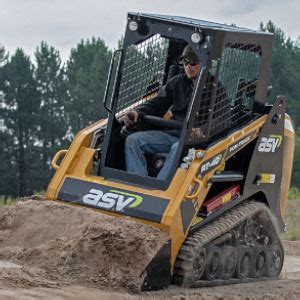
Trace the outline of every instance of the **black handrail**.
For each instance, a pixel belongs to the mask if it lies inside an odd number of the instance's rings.
[[[107,102],[108,91],[109,89],[111,78],[112,73],[114,65],[116,54],[123,51],[123,49],[118,49],[114,51],[111,61],[109,70],[108,77],[106,85],[104,97],[103,102],[105,109],[110,113],[112,113],[112,111],[111,107],[108,107]],[[113,96],[114,92],[114,90],[112,94]],[[115,89],[115,86],[114,87]]]

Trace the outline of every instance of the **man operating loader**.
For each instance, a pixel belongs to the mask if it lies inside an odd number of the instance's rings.
[[[201,62],[190,46],[186,46],[180,58],[180,60],[184,68],[184,73],[173,77],[169,82],[160,89],[158,95],[153,99],[142,104],[135,109],[126,113],[124,120],[126,127],[131,127],[137,123],[140,117],[144,114],[154,115],[162,118],[171,106],[171,120],[183,121],[190,101],[195,83],[201,69]],[[168,153],[163,167],[156,178],[163,180],[168,180],[177,149],[180,132],[180,130],[152,130],[133,133],[127,137],[125,145],[125,155],[127,171],[139,175],[144,176],[148,176],[145,154]],[[202,133],[200,128],[195,128],[193,133],[200,136]]]

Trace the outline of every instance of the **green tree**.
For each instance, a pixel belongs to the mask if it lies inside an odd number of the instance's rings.
[[[106,116],[106,113],[102,103],[106,82],[111,54],[103,40],[92,38],[91,40],[81,41],[76,48],[72,49],[69,61],[67,63],[66,71],[68,99],[66,107],[66,110],[68,118],[68,123],[70,127],[70,137],[74,136],[79,130],[96,121]]]
[[[4,61],[5,57],[5,47],[4,46],[0,44],[0,63]]]
[[[8,196],[12,196],[14,197],[18,196],[18,188],[16,179],[16,175],[18,171],[17,168],[17,160],[13,136],[9,134],[8,130],[6,130],[3,124],[0,124],[0,163],[1,161],[0,168],[0,195]]]
[[[63,147],[65,137],[67,130],[67,124],[65,118],[65,108],[66,90],[64,82],[64,68],[62,64],[59,52],[45,42],[41,42],[35,53],[36,65],[35,76],[37,83],[37,88],[39,93],[40,101],[39,113],[37,117],[38,125],[38,132],[37,132],[39,143],[39,153],[40,160],[35,166],[36,170],[35,171],[39,176],[35,181],[35,186],[37,190],[45,189],[52,175],[52,168],[50,164],[52,158],[57,151]]]
[[[31,162],[29,158],[35,150],[35,145],[37,141],[36,131],[37,127],[36,117],[39,104],[39,99],[35,80],[33,75],[34,69],[29,57],[27,57],[22,49],[17,49],[15,53],[2,68],[1,73],[0,89],[4,93],[0,113],[0,119],[4,120],[3,125],[4,130],[11,138],[5,139],[9,144],[3,146],[13,146],[11,153],[12,160],[15,156],[15,166],[14,173],[16,180],[18,195],[22,196],[33,192],[32,184],[32,178],[33,174],[31,170]]]
[[[279,28],[277,28],[273,22],[269,21],[266,25],[261,24],[261,29],[274,34],[273,47],[270,82],[273,87],[272,92],[270,96],[270,100],[274,100],[277,95],[285,95],[287,98],[288,108],[288,112],[292,117],[295,123],[297,130],[299,130],[300,122],[300,104],[299,100],[300,90],[300,54],[299,41],[295,42],[285,36],[284,32]]]

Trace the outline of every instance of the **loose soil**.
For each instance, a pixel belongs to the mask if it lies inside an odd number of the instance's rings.
[[[51,201],[27,199],[3,210],[0,215],[0,259],[12,262],[23,267],[18,269],[14,268],[12,273],[6,268],[3,274],[7,281],[15,284],[22,287],[47,286],[78,284],[91,284],[99,288],[133,292],[138,291],[141,284],[140,275],[157,252],[167,239],[167,234],[151,226],[135,222],[127,218],[115,218],[93,210]]]
[[[172,285],[163,291],[139,293],[140,279],[140,273],[150,261],[167,239],[166,233],[145,224],[135,222],[127,218],[115,218],[97,212],[93,210],[45,200],[41,197],[23,199],[15,205],[2,208],[0,214],[0,299],[148,299],[289,299],[300,299],[300,241],[285,241],[286,257],[281,279],[252,283],[231,285],[219,287],[196,289],[184,289]]]

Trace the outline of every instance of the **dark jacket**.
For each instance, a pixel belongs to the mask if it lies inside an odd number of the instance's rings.
[[[156,97],[150,100],[145,102],[137,107],[136,110],[140,115],[146,114],[161,117],[170,109],[173,120],[184,121],[193,91],[193,85],[191,80],[184,74],[179,74],[170,79],[167,84],[161,87]],[[202,99],[199,110],[199,118],[195,120],[195,123],[193,127],[203,127],[207,122],[209,105],[212,97],[213,84],[215,77],[210,75],[207,78],[202,95]],[[219,81],[217,89],[217,94],[214,109],[214,117],[218,123],[220,120],[217,115],[223,111],[219,109],[228,105],[228,96],[224,88]],[[180,130],[174,130],[166,129],[164,131],[170,134],[178,136],[180,135]]]
[[[145,114],[154,116],[163,117],[166,112],[170,109],[172,113],[172,120],[184,121],[186,113],[192,95],[193,89],[192,81],[188,79],[185,74],[179,74],[170,79],[168,83],[161,87],[156,97],[138,106],[135,110],[141,115]]]
[[[172,120],[182,121],[183,122],[185,118],[188,106],[190,102],[193,90],[193,85],[191,80],[187,78],[186,74],[179,74],[170,79],[168,83],[161,87],[156,97],[140,105],[135,109],[141,116],[146,114],[161,117],[163,117],[168,110],[170,110],[172,114]],[[164,130],[173,135],[180,136],[180,130]]]

